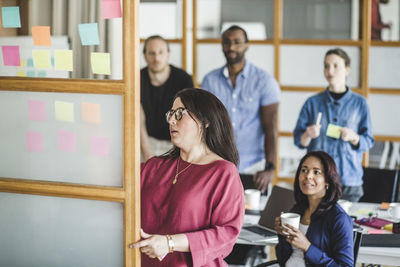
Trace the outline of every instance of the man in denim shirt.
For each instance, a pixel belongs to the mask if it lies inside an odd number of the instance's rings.
[[[346,79],[350,70],[350,59],[346,53],[340,48],[336,48],[328,51],[325,56],[324,65],[324,74],[329,84],[328,88],[324,91],[307,99],[300,113],[294,132],[294,141],[297,146],[301,148],[307,148],[307,151],[321,150],[327,152],[335,161],[340,175],[343,188],[342,193],[342,198],[351,201],[358,201],[363,194],[362,186],[363,182],[362,157],[364,152],[368,151],[374,144],[369,108],[366,99],[362,96],[351,91],[349,87],[345,85]]]
[[[231,118],[239,153],[240,159],[239,172],[243,174],[254,174],[253,179],[255,185],[260,191],[265,191],[274,174],[277,135],[276,128],[278,108],[280,99],[280,88],[274,77],[249,62],[245,58],[245,54],[249,46],[246,31],[240,27],[235,25],[225,31],[222,35],[222,46],[223,52],[227,61],[227,64],[207,74],[202,83],[202,87],[217,96],[224,104],[228,111]]]

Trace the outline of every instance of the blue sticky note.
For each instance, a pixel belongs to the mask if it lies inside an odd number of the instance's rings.
[[[35,77],[35,71],[27,71],[27,77]]]
[[[96,23],[88,23],[86,24],[79,24],[78,26],[78,30],[79,32],[82,45],[99,45],[100,41],[99,42],[98,24]]]
[[[2,24],[3,28],[19,28],[21,27],[20,16],[19,7],[17,6],[13,6],[11,7],[2,7]]]
[[[38,77],[46,77],[47,75],[46,71],[38,71],[37,76]]]
[[[34,67],[33,59],[32,58],[28,58],[27,61],[27,67]]]

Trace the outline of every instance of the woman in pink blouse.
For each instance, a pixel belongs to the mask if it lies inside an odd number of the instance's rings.
[[[171,140],[174,147],[164,155],[152,158],[141,166],[141,200],[142,240],[131,245],[132,248],[140,248],[142,255],[142,266],[228,266],[223,259],[230,253],[239,234],[243,222],[244,212],[243,188],[237,171],[238,155],[230,119],[224,105],[212,94],[201,89],[190,88],[179,92],[176,96],[171,110],[167,112],[166,119],[170,126]]]

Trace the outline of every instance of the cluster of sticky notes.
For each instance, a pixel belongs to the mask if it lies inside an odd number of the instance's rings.
[[[51,64],[51,53],[49,50],[35,49],[32,52],[34,67],[40,69],[50,69],[54,65],[55,70],[73,71],[73,50],[54,50],[54,64]],[[98,23],[86,23],[78,25],[78,31],[82,46],[96,45],[100,44],[99,32],[98,27]],[[92,52],[90,56],[91,67],[94,74],[100,74],[111,75],[111,68],[110,53]],[[18,6],[10,6],[8,7],[2,7],[2,26],[5,28],[21,28],[20,10]],[[32,26],[32,35],[34,46],[40,46],[51,47],[50,26]],[[3,62],[4,66],[22,66],[19,48],[17,45],[2,46]],[[120,0],[101,0],[102,15],[102,19],[121,18],[121,5]],[[18,71],[17,76],[29,76],[33,77],[32,72],[30,76],[24,71]]]
[[[77,152],[77,134],[73,131],[59,130],[57,134],[57,148],[62,151],[71,152]],[[100,104],[85,102],[81,102],[81,118],[83,122],[97,124],[101,124],[101,119]],[[55,120],[67,122],[75,122],[74,103],[63,101],[54,101],[55,116]],[[110,143],[109,138],[97,135],[93,135],[89,137],[90,143],[90,153],[97,156],[106,157],[110,155]],[[45,152],[45,138],[43,133],[28,131],[25,135],[27,152]],[[28,100],[28,119],[34,121],[47,121],[46,106],[46,102],[39,100]]]

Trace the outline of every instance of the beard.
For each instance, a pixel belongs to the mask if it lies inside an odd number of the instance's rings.
[[[238,63],[243,61],[244,57],[244,53],[237,52],[233,52],[234,53],[237,54],[233,57],[228,54],[232,52],[233,51],[226,51],[228,52],[224,52],[225,57],[228,64],[230,65]]]

